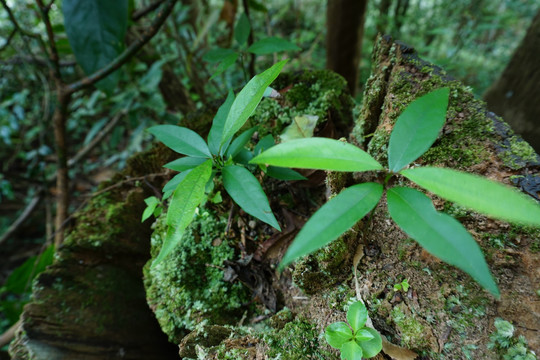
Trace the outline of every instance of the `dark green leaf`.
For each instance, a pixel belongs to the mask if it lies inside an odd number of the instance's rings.
[[[485,288],[499,298],[500,294],[496,284],[491,275],[482,253],[476,242],[461,224],[451,216],[436,211],[431,201],[428,197],[417,190],[405,187],[395,187],[387,191],[388,210],[392,218],[409,236],[415,240],[430,253],[444,261],[461,269],[470,275]]]
[[[325,138],[308,138],[293,140],[279,144],[260,154],[250,161],[250,163],[271,165],[285,167],[304,168],[341,171],[358,171],[379,170],[383,169],[381,165],[368,154],[356,146],[341,141]]]
[[[478,176],[449,169],[429,167],[420,167],[401,171],[400,173],[422,187],[435,194],[463,206],[495,218],[511,222],[540,227],[540,206],[538,202],[510,187]]]
[[[181,239],[184,231],[191,222],[195,213],[196,209],[200,204],[204,197],[206,184],[210,178],[212,171],[212,164],[211,159],[207,161],[190,171],[176,189],[171,200],[167,215],[166,221],[168,226],[168,231],[159,254],[152,264],[154,266],[160,263],[169,253],[173,251]]]
[[[21,294],[31,291],[31,281],[48,266],[52,263],[54,256],[54,246],[50,245],[40,256],[33,256],[28,259],[11,273],[5,282],[4,287],[6,291],[15,294]]]
[[[62,5],[65,29],[72,49],[78,62],[88,76],[111,63],[123,50],[128,21],[128,0],[117,0],[113,1],[107,0],[63,0]],[[96,84],[100,89],[111,93],[119,79],[119,72],[116,71]]]
[[[239,164],[248,165],[249,161],[253,158],[252,152],[246,149],[247,148],[242,148],[233,159],[235,163]]]
[[[200,135],[187,128],[173,125],[157,125],[146,130],[155,136],[168,147],[181,154],[196,157],[206,157],[208,158],[212,156],[207,145]]]
[[[246,42],[249,36],[249,34],[251,30],[250,22],[245,13],[242,13],[239,18],[235,27],[234,32],[234,37],[236,41],[237,41],[239,45],[244,45]]]
[[[388,154],[389,170],[396,172],[415,160],[428,150],[435,141],[445,122],[449,95],[449,88],[442,88],[431,92],[417,99],[410,103],[397,120],[390,137],[388,149]]]
[[[231,156],[234,157],[239,153],[250,140],[253,135],[257,129],[257,127],[253,127],[245,131],[236,138],[231,144],[226,151],[225,154],[227,158]]]
[[[246,169],[240,166],[234,165],[229,165],[222,168],[223,176],[223,183],[225,188],[231,197],[244,211],[279,230],[281,230],[279,225],[273,214],[264,191],[256,178]]]
[[[379,333],[375,329],[371,328],[366,328],[363,330],[370,332],[373,337],[372,339],[367,341],[357,342],[360,347],[362,348],[363,352],[363,357],[367,359],[376,356],[382,349],[382,339]]]
[[[351,329],[346,323],[342,322],[336,322],[329,325],[326,329],[325,333],[325,337],[329,345],[337,349],[340,349],[344,343],[353,339],[353,335]]]
[[[173,170],[181,172],[187,170],[192,169],[201,164],[207,160],[207,158],[196,157],[186,156],[173,161],[162,166],[164,167]]]
[[[338,237],[350,228],[376,206],[382,196],[383,188],[381,184],[373,183],[363,183],[349,187],[323,205],[308,221],[303,227],[288,249],[279,266],[281,269],[296,259],[323,247]]]
[[[242,127],[258,105],[266,89],[275,79],[279,74],[281,70],[288,60],[284,60],[277,63],[262,73],[252,78],[240,92],[234,101],[226,120],[222,136],[221,143],[222,145],[235,134]]]
[[[203,56],[203,60],[204,60],[211,63],[217,63],[222,61],[227,57],[232,54],[236,52],[235,51],[229,48],[219,48],[219,47],[209,51]]]
[[[225,71],[235,63],[239,56],[239,54],[237,53],[233,53],[229,55],[222,61],[221,61],[212,75],[210,79],[211,80],[221,74]]]
[[[303,176],[299,173],[291,169],[287,168],[271,166],[269,167],[268,167],[266,172],[268,176],[281,180],[307,180],[307,178]]]
[[[235,97],[231,89],[224,103],[220,107],[217,112],[213,120],[211,128],[208,135],[208,145],[210,150],[212,154],[217,155],[220,149],[221,139],[224,124],[233,102]]]
[[[257,11],[266,13],[268,10],[265,6],[258,1],[254,0],[249,0],[248,3],[249,4],[249,8],[254,10]]]
[[[257,55],[261,55],[284,51],[297,51],[301,50],[298,46],[284,39],[279,38],[275,37],[268,37],[260,40],[254,43],[249,47],[247,51],[253,53]]]
[[[270,134],[267,135],[261,139],[259,141],[256,145],[253,150],[253,153],[256,155],[263,151],[268,149],[274,146],[275,144],[274,137]]]
[[[354,332],[364,327],[368,317],[368,313],[366,307],[362,302],[358,301],[350,305],[350,306],[347,312],[347,320]]]
[[[346,342],[342,345],[342,346],[340,350],[341,352],[341,359],[344,360],[362,360],[363,356],[363,352],[361,347],[353,340]]]

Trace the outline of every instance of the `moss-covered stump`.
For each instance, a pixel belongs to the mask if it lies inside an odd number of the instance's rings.
[[[42,360],[76,359],[87,360],[110,359],[165,359],[177,351],[168,343],[146,302],[142,279],[142,268],[150,255],[150,222],[141,224],[140,219],[144,205],[143,200],[150,192],[142,178],[135,182],[136,177],[162,171],[152,163],[162,164],[171,154],[160,148],[133,158],[127,170],[101,186],[100,194],[92,198],[86,208],[76,215],[74,228],[58,251],[54,263],[35,280],[32,299],[26,306],[22,316],[22,326],[10,348],[12,359],[37,359]],[[161,177],[149,175],[147,181],[156,184],[162,183]]]

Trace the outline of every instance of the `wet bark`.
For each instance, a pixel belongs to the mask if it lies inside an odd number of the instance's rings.
[[[540,103],[539,99],[540,89],[540,69],[538,60],[540,56],[540,10],[533,20],[526,34],[501,76],[485,93],[484,97],[489,109],[501,116],[511,125],[513,129],[532,145],[536,150],[540,152]]]

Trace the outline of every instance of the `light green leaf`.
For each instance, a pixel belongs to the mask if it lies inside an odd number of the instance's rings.
[[[429,167],[420,167],[401,171],[400,173],[427,190],[441,197],[454,202],[460,205],[495,218],[516,223],[540,227],[540,205],[532,199],[505,185],[477,176],[449,169]]]
[[[291,124],[286,127],[280,136],[281,142],[283,143],[292,140],[297,139],[308,138],[312,137],[319,118],[318,116],[306,115],[301,116],[296,116]]]
[[[470,275],[485,288],[496,296],[500,296],[497,286],[491,275],[482,253],[477,243],[460,223],[452,217],[446,214],[437,212],[429,198],[417,190],[405,187],[395,187],[387,191],[388,210],[393,220],[412,238],[433,255],[450,264],[456,266]]]
[[[195,132],[187,128],[173,125],[159,125],[148,128],[147,131],[155,136],[168,147],[181,154],[196,157],[204,157],[208,158],[212,156],[208,147],[202,137]]]
[[[325,338],[329,345],[337,349],[340,349],[344,343],[353,339],[353,335],[350,327],[344,322],[336,322],[331,324],[326,328],[325,333]]]
[[[237,132],[242,127],[258,105],[267,87],[275,80],[288,60],[284,60],[277,63],[262,73],[253,77],[239,93],[233,103],[224,125],[224,128],[221,140],[221,144],[223,144]]]
[[[153,267],[163,260],[169,253],[173,251],[181,239],[184,231],[191,222],[195,213],[196,209],[200,204],[204,197],[206,184],[210,178],[212,171],[212,160],[208,160],[188,173],[184,180],[179,184],[172,197],[168,211],[166,220],[168,227],[168,231],[159,254],[152,264]]]
[[[286,180],[284,181],[293,180],[306,180],[308,179],[299,173],[291,169],[287,168],[271,166],[270,165],[267,169],[266,173],[267,175],[280,180]]]
[[[181,172],[187,170],[192,169],[201,164],[207,160],[207,158],[195,157],[187,156],[175,160],[164,165],[162,166],[164,167],[173,170]]]
[[[388,149],[388,157],[389,169],[395,173],[419,157],[427,151],[435,141],[445,122],[449,95],[449,88],[442,88],[431,92],[417,99],[410,103],[397,120],[390,137]]]
[[[358,343],[361,348],[362,348],[363,352],[363,357],[367,359],[376,356],[382,349],[382,339],[379,333],[375,329],[371,328],[365,328],[364,330],[369,331],[374,338],[368,341],[363,341]]]
[[[380,170],[384,168],[366,152],[355,146],[341,141],[325,138],[308,138],[302,139],[292,140],[288,142],[279,144],[260,154],[250,161],[250,163],[271,165],[285,167],[303,168],[342,171],[357,171]]]
[[[334,240],[350,228],[376,206],[382,196],[383,188],[381,184],[373,183],[363,183],[349,187],[323,205],[307,222],[289,247],[279,266],[282,269],[297,258],[301,257],[321,248]]]
[[[142,215],[141,223],[142,222],[143,222],[155,213],[153,212],[160,203],[159,199],[158,199],[154,196],[152,196],[147,198],[143,200],[147,205],[147,206]]]
[[[253,135],[257,129],[257,127],[253,127],[245,131],[236,138],[230,145],[225,153],[225,157],[227,158],[230,156],[235,157],[244,147],[250,140]]]
[[[210,80],[218,76],[224,72],[235,63],[239,56],[239,54],[235,52],[229,55],[221,61],[214,72],[210,78]]]
[[[170,191],[174,191],[180,183],[187,175],[191,171],[193,170],[189,169],[182,172],[176,175],[169,181],[167,183],[163,188],[162,190],[165,194],[166,193]],[[164,194],[164,199],[168,198],[167,197],[166,198]]]
[[[243,167],[235,165],[229,165],[222,168],[223,176],[223,183],[225,188],[233,200],[245,211],[249,214],[281,231],[280,227],[272,212],[267,198],[261,186],[256,178],[248,170]]]
[[[209,51],[203,56],[203,60],[212,63],[217,63],[222,61],[227,57],[232,54],[236,52],[235,51],[229,48],[219,48],[219,47]]]
[[[259,55],[269,54],[277,52],[286,51],[297,51],[301,50],[298,46],[284,39],[275,37],[268,37],[260,40],[252,44],[246,51]]]
[[[245,13],[242,13],[239,18],[235,27],[234,32],[234,37],[236,41],[237,41],[239,45],[244,45],[246,42],[249,36],[249,34],[251,30],[250,22]]]
[[[350,340],[352,341],[345,342],[342,346],[340,350],[341,352],[341,359],[346,360],[362,360],[363,356],[363,352],[361,347],[354,340]]]
[[[369,341],[373,339],[375,337],[365,328],[357,330],[354,334],[354,338],[357,343],[360,343],[365,341]]]
[[[62,5],[65,29],[69,42],[77,60],[87,76],[103,68],[117,58],[124,48],[124,40],[128,23],[128,0],[111,1],[107,0],[63,0]],[[96,84],[99,89],[111,93],[119,80],[120,73],[116,71]]]
[[[208,135],[208,145],[210,150],[213,155],[218,155],[219,150],[221,142],[221,137],[223,132],[223,128],[224,124],[233,102],[235,97],[231,89],[225,101],[219,108],[213,120],[211,128]]]
[[[347,320],[350,325],[354,331],[361,329],[365,324],[367,320],[368,314],[367,310],[365,306],[362,302],[358,301],[350,305],[347,314]]]

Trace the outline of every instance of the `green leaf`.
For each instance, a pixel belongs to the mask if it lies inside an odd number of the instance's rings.
[[[250,161],[250,163],[271,165],[285,167],[303,168],[342,171],[357,171],[380,170],[384,168],[366,152],[355,146],[341,141],[325,138],[308,138],[302,139],[292,140],[288,142],[279,144],[260,154]]]
[[[187,170],[192,169],[201,164],[207,160],[207,158],[195,157],[187,156],[175,160],[164,165],[162,166],[164,167],[173,170],[181,172]]]
[[[203,56],[203,60],[212,63],[217,63],[222,61],[227,57],[232,54],[236,52],[235,51],[229,48],[219,48],[219,47],[209,51]]]
[[[371,328],[365,328],[364,330],[370,332],[373,337],[373,339],[366,341],[359,342],[358,345],[362,348],[363,352],[363,357],[367,359],[376,356],[382,349],[382,339],[379,333],[375,329]]]
[[[184,231],[191,222],[195,213],[196,209],[200,204],[204,197],[206,184],[210,178],[212,171],[212,160],[208,160],[188,173],[184,180],[179,184],[172,197],[168,211],[166,221],[169,228],[161,249],[159,254],[152,264],[154,266],[160,263],[169,253],[173,251],[181,239]]]
[[[360,343],[366,341],[372,340],[375,337],[365,328],[355,331],[354,338],[357,343]]]
[[[349,187],[323,205],[306,223],[288,249],[279,266],[280,270],[296,259],[321,248],[334,240],[343,233],[349,229],[375,207],[382,195],[383,189],[382,184],[372,183],[363,183]]]
[[[22,294],[26,292],[30,292],[32,288],[31,284],[33,279],[40,273],[45,270],[46,267],[51,264],[54,258],[54,246],[50,245],[40,256],[33,256],[29,258],[21,265],[11,272],[3,287],[6,291],[15,294]]]
[[[224,128],[221,140],[221,144],[223,144],[237,132],[242,127],[258,105],[267,87],[275,80],[288,60],[284,60],[277,63],[262,73],[253,77],[239,93],[233,103],[224,125]]]
[[[257,129],[257,127],[253,127],[245,131],[236,138],[231,144],[228,148],[225,154],[226,159],[227,158],[231,156],[234,157],[239,153],[250,140],[253,135]]]
[[[361,329],[365,324],[367,320],[368,314],[367,310],[365,306],[362,302],[358,301],[350,305],[350,306],[347,312],[347,320],[350,325],[354,331]]]
[[[78,62],[88,76],[101,69],[113,61],[123,50],[128,21],[128,0],[111,1],[107,0],[63,0],[62,5],[65,29],[72,49]],[[118,82],[120,73],[116,71],[95,85],[106,92],[112,92]]]
[[[165,193],[170,191],[174,191],[180,183],[187,175],[192,170],[190,169],[182,172],[176,175],[163,187],[162,191]],[[165,195],[164,195],[163,199],[166,199]]]
[[[313,136],[314,130],[318,121],[319,117],[317,116],[306,115],[302,116],[296,116],[291,124],[288,125],[280,135],[281,142],[285,142],[296,139],[309,138]]]
[[[249,36],[249,34],[251,30],[250,22],[245,13],[242,13],[239,18],[235,27],[234,32],[234,37],[236,41],[237,41],[239,45],[244,45],[246,42]]]
[[[460,223],[452,217],[446,214],[437,212],[429,198],[417,190],[405,187],[395,187],[387,191],[388,210],[393,220],[412,238],[416,241],[430,253],[444,261],[461,269],[470,275],[485,288],[496,296],[500,296],[497,286],[491,275],[482,253],[477,243]]]
[[[344,322],[336,322],[331,324],[326,328],[325,333],[325,338],[329,345],[337,349],[340,349],[344,343],[353,339],[353,335],[350,327]]]
[[[213,120],[211,128],[208,135],[208,145],[210,150],[212,154],[217,155],[220,149],[221,139],[224,124],[233,102],[235,97],[231,89],[225,101],[219,108]]]
[[[233,200],[245,211],[249,214],[281,231],[280,227],[272,212],[266,196],[261,186],[256,178],[246,169],[240,166],[234,165],[229,165],[222,168],[223,176],[223,183],[225,188]]]
[[[252,44],[246,51],[259,55],[269,54],[277,52],[286,51],[297,51],[301,50],[298,46],[284,39],[275,37],[268,37],[260,40]]]
[[[156,208],[160,203],[159,199],[158,199],[154,196],[152,196],[145,199],[144,198],[144,202],[148,205],[147,206],[142,215],[141,223],[142,222],[143,222],[151,216],[153,215]]]
[[[256,145],[253,150],[253,153],[256,155],[263,151],[268,149],[274,146],[275,144],[274,137],[270,134],[267,135],[261,139],[259,141]]]
[[[346,360],[362,360],[363,356],[363,352],[361,347],[353,340],[346,342],[345,342],[342,346],[340,350],[341,352],[341,359]]]
[[[239,54],[235,52],[229,55],[222,61],[221,61],[212,75],[210,79],[211,80],[224,72],[235,63],[239,56]]]
[[[495,218],[516,223],[540,227],[540,206],[537,202],[514,189],[499,183],[477,176],[449,169],[429,167],[421,167],[417,168],[404,170],[399,173],[403,175],[434,194],[468,208]]]
[[[388,161],[390,170],[396,172],[415,160],[427,151],[435,141],[445,122],[449,95],[449,88],[442,88],[431,92],[417,99],[410,103],[397,120],[390,137],[388,149]]]
[[[269,168],[268,166],[266,173],[267,175],[280,180],[286,180],[284,181],[293,180],[307,180],[307,178],[292,169],[280,167],[270,166]]]
[[[204,140],[195,132],[187,128],[173,125],[159,125],[148,128],[147,131],[155,136],[168,147],[181,154],[196,157],[204,157],[208,158],[212,156]]]

